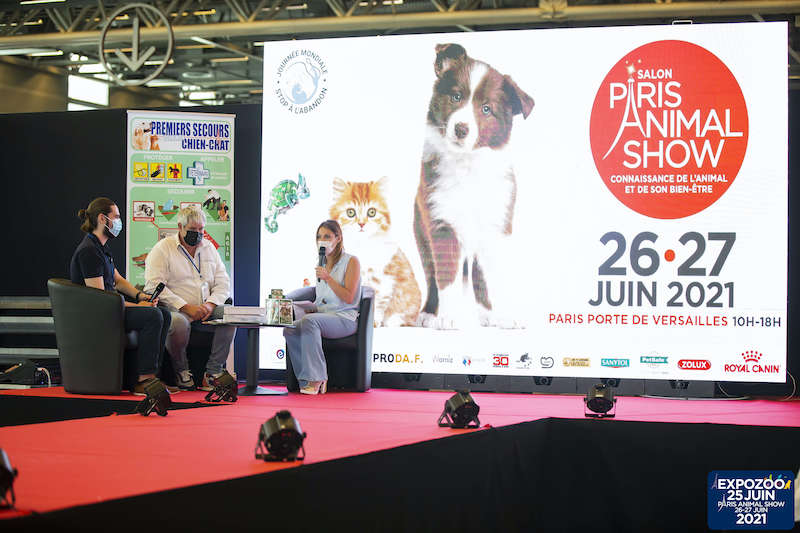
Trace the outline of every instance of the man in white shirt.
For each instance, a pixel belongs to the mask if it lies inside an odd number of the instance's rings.
[[[192,328],[203,329],[202,321],[222,318],[224,304],[230,295],[230,280],[218,252],[211,243],[203,238],[206,221],[205,213],[196,206],[189,206],[180,209],[177,215],[178,233],[160,240],[148,254],[145,272],[145,292],[154,290],[161,281],[166,285],[159,298],[160,302],[167,305],[171,313],[172,321],[166,340],[166,347],[171,356],[179,387],[184,390],[193,390],[195,386],[194,379],[188,367],[186,350]],[[226,374],[224,365],[237,328],[229,326],[216,326],[210,355],[200,390],[212,390],[212,380]]]

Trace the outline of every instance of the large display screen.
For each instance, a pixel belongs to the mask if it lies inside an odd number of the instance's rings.
[[[274,42],[264,44],[264,75],[261,252],[261,297],[315,283],[316,229],[327,218],[341,224],[345,250],[360,259],[362,283],[376,290],[372,371],[783,382],[786,370],[787,228],[787,87],[785,23],[722,24],[509,31]],[[286,354],[280,330],[262,331],[261,367],[283,368]]]

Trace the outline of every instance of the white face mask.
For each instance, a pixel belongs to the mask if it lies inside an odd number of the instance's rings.
[[[105,225],[105,227],[109,233],[112,238],[116,238],[120,233],[122,229],[122,222],[120,218],[117,218],[112,220],[107,216],[105,217],[111,222],[111,226]]]
[[[318,249],[324,247],[326,255],[330,255],[335,247],[335,242],[328,240],[317,240],[317,245]]]

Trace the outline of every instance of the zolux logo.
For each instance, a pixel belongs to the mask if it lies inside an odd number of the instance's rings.
[[[735,77],[722,61],[706,49],[685,41],[668,40],[649,43],[630,52],[612,67],[598,90],[592,110],[590,128],[591,147],[596,166],[607,187],[621,202],[636,212],[653,218],[670,219],[685,217],[699,212],[711,205],[727,190],[739,171],[746,151],[748,136],[748,114],[743,94]]]
[[[678,367],[683,370],[708,370],[712,367],[710,361],[706,360],[698,360],[682,359],[678,361]]]

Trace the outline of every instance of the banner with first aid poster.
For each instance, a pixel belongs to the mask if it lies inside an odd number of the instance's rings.
[[[159,240],[178,233],[177,215],[180,208],[193,205],[202,210],[206,217],[204,236],[218,251],[229,275],[233,279],[234,153],[234,115],[198,113],[129,110],[127,114],[127,200],[126,221],[127,279],[140,289],[145,285],[145,268],[148,254]]]
[[[261,296],[315,284],[316,228],[321,221],[334,218],[342,227],[345,250],[360,259],[362,283],[376,289],[372,371],[783,382],[786,374],[787,226],[787,88],[785,23],[720,24],[508,31],[272,42],[264,43],[264,74],[261,251]],[[282,368],[286,357],[281,331],[264,331],[261,338],[261,367]]]

